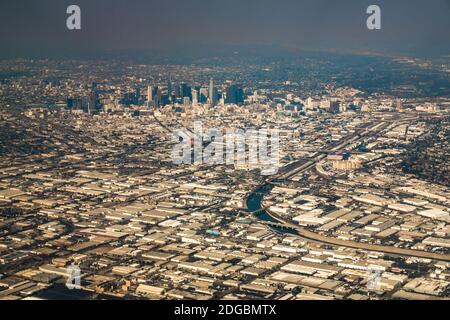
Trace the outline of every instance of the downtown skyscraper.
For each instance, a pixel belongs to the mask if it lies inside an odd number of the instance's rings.
[[[213,78],[210,79],[209,88],[209,99],[210,103],[212,106],[216,105],[217,101],[217,91],[214,86],[214,82]]]

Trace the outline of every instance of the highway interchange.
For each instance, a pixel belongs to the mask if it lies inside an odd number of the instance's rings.
[[[378,135],[399,125],[414,119],[414,115],[409,115],[403,118],[398,117],[389,120],[379,119],[364,126],[356,132],[342,139],[328,147],[327,150],[317,152],[312,158],[306,159],[302,159],[281,169],[279,175],[268,180],[266,186],[279,184],[281,181],[285,181],[295,176],[306,172],[314,167],[319,162],[325,158],[330,151],[335,152],[342,152],[350,145],[364,138]],[[260,207],[272,218],[285,227],[296,231],[298,236],[307,240],[324,244],[340,246],[356,249],[379,252],[392,255],[410,257],[414,257],[444,261],[450,261],[450,255],[441,254],[423,251],[372,244],[358,242],[339,239],[333,237],[329,237],[307,230],[268,210],[260,202]],[[258,186],[259,190],[265,186]],[[253,194],[250,192],[247,199]],[[263,197],[260,197],[262,203]]]

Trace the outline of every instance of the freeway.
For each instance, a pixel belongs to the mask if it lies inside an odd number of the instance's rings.
[[[272,178],[270,182],[277,180],[283,180],[288,179],[315,166],[315,164],[325,158],[327,154],[344,150],[348,146],[356,142],[360,139],[367,136],[372,136],[394,125],[395,124],[387,121],[380,122],[376,122],[368,123],[356,132],[351,134],[332,144],[323,150],[319,150],[313,158],[306,159],[302,159],[296,162],[290,164],[280,170],[280,174],[276,177]]]
[[[271,217],[286,227],[297,231],[298,235],[304,239],[327,244],[347,247],[351,248],[384,253],[401,256],[417,257],[442,261],[450,262],[450,255],[446,254],[441,254],[424,251],[409,249],[392,247],[358,242],[355,241],[345,240],[325,236],[305,229],[284,219],[266,209],[266,213]]]
[[[263,207],[262,202],[263,196],[256,197],[260,203],[251,205],[259,209],[251,212],[263,213],[280,225],[284,225],[286,228],[295,230],[298,236],[307,240],[323,244],[341,246],[351,248],[384,253],[393,255],[431,259],[442,261],[450,261],[450,255],[409,249],[350,241],[325,236],[305,229],[279,216]],[[376,123],[370,123],[351,135],[344,138],[330,146],[325,151],[331,150],[336,152],[344,149],[351,144],[367,136],[375,136],[379,134],[383,131],[391,128],[407,120],[399,121],[397,119],[392,121],[383,121]],[[283,168],[278,176],[270,179],[265,185],[259,187],[255,192],[262,192],[259,190],[265,190],[270,193],[270,186],[299,174],[307,171],[313,167],[327,155],[319,152],[312,158],[300,160]],[[247,198],[247,205],[249,199],[254,198],[254,193],[250,192]]]

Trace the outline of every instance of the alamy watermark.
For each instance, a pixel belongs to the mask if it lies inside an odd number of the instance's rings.
[[[66,25],[69,30],[81,30],[81,10],[79,6],[77,5],[71,5],[67,7],[66,13],[69,14],[66,21]]]
[[[197,120],[194,124],[194,133],[186,129],[176,130],[173,133],[172,140],[175,144],[171,154],[172,162],[177,165],[184,164],[230,165],[252,169],[260,169],[262,175],[272,175],[278,173],[279,163],[279,133],[277,129],[271,129],[267,128],[259,129],[231,129],[221,130],[213,128],[204,130],[201,122]]]
[[[72,4],[67,7],[66,12],[69,16],[68,16],[66,21],[66,25],[69,30],[81,30],[81,10],[80,6]],[[367,8],[366,13],[370,15],[367,19],[366,25],[369,30],[381,30],[381,10],[380,6],[376,5],[371,5]]]
[[[380,30],[381,28],[381,8],[377,5],[371,5],[367,8],[366,13],[370,15],[366,22],[367,28],[370,30]]]

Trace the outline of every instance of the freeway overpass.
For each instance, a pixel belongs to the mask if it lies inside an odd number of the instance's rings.
[[[325,236],[305,229],[284,219],[277,215],[266,210],[267,214],[280,223],[273,223],[273,225],[284,225],[284,227],[296,230],[299,236],[307,240],[333,245],[341,246],[369,251],[380,252],[393,255],[415,257],[438,260],[439,261],[443,261],[450,262],[450,254],[440,254],[431,252],[402,248],[357,242],[356,241],[344,240]]]

